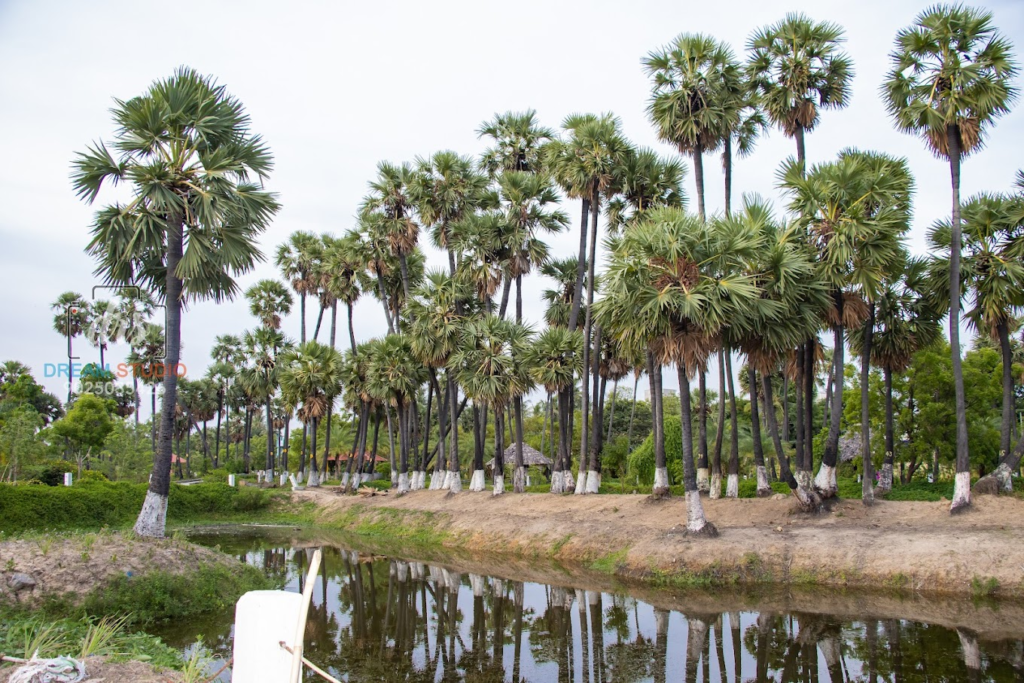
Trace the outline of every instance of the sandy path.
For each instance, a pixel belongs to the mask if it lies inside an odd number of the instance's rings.
[[[380,508],[405,511],[402,523],[447,532],[449,544],[471,549],[588,562],[612,555],[617,575],[642,575],[655,571],[681,574],[701,573],[727,581],[769,581],[853,586],[896,587],[919,591],[970,594],[980,583],[994,579],[998,596],[1024,597],[1024,502],[1016,498],[978,497],[971,512],[951,518],[947,502],[880,502],[868,509],[858,501],[840,501],[830,512],[812,516],[796,513],[792,500],[721,499],[704,501],[707,517],[720,529],[718,539],[690,538],[685,535],[685,506],[681,499],[652,502],[640,495],[553,496],[546,494],[505,495],[495,498],[488,493],[463,493],[453,496],[433,491],[419,491],[403,496],[349,497],[324,489],[294,493],[295,499],[316,501],[327,524],[334,520],[350,526],[373,519]]]

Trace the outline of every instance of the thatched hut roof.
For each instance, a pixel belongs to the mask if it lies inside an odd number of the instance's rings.
[[[553,467],[553,462],[536,449],[527,444],[523,444],[523,459],[525,467],[534,466],[549,468]],[[515,462],[515,444],[511,444],[504,452],[504,461],[507,466]],[[485,464],[485,468],[489,470],[493,468],[494,459],[493,458]]]
[[[850,462],[861,457],[861,437],[859,432],[850,432],[840,437],[838,444],[838,448],[839,462]]]

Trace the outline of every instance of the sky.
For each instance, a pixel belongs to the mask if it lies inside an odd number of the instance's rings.
[[[242,289],[262,278],[279,277],[271,261],[275,247],[296,229],[340,235],[355,225],[356,211],[379,161],[405,162],[446,149],[476,156],[487,147],[475,131],[496,113],[534,108],[542,124],[556,129],[567,115],[579,112],[614,112],[629,140],[672,157],[674,149],[658,141],[644,113],[650,90],[640,59],[684,32],[705,32],[729,43],[741,58],[750,33],[795,11],[843,25],[856,71],[849,108],[825,112],[806,142],[809,163],[828,161],[851,145],[906,157],[916,178],[915,215],[908,245],[916,254],[926,251],[926,228],[950,211],[949,166],[931,156],[920,140],[894,130],[878,94],[895,34],[931,3],[920,0],[735,0],[719,3],[665,2],[400,2],[379,3],[182,0],[173,4],[136,1],[53,2],[0,0],[0,292],[0,360],[15,359],[27,364],[52,393],[65,395],[65,380],[43,377],[46,364],[66,362],[66,341],[53,328],[50,304],[67,289],[90,295],[95,264],[84,251],[94,210],[114,196],[102,193],[96,206],[85,205],[73,193],[68,175],[74,154],[114,132],[109,113],[114,98],[130,99],[183,64],[215,77],[246,106],[254,130],[268,142],[277,163],[265,187],[278,193],[282,208],[260,242],[267,260],[238,281]],[[1010,190],[1016,170],[1023,168],[1024,104],[991,128],[985,149],[964,162],[962,195]],[[215,336],[256,327],[243,299],[229,304],[194,304],[184,315],[182,360],[192,378],[204,374]],[[796,150],[792,140],[773,130],[750,156],[735,162],[733,194],[758,193],[784,208],[775,184],[775,169]],[[1024,47],[1024,1],[992,0],[984,3],[1021,60]],[[387,330],[379,302],[365,295],[355,309],[357,339],[369,339]],[[578,204],[564,202],[573,228],[548,240],[553,257],[573,255],[578,247]],[[540,294],[550,283],[537,274],[524,283],[524,316],[538,328],[543,312]],[[705,157],[708,211],[722,211],[722,173],[716,158]],[[122,345],[108,350],[107,363],[123,362],[129,350]],[[430,266],[442,267],[446,259],[424,241]],[[78,341],[83,362],[96,361],[97,351]],[[298,337],[297,305],[283,328]],[[692,173],[684,184],[695,207]],[[666,373],[666,387],[675,386],[674,373]]]

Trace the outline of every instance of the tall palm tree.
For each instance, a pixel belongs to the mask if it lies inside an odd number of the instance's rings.
[[[588,114],[573,114],[566,118],[562,126],[567,134],[567,139],[553,141],[546,146],[545,153],[547,166],[568,196],[584,200],[581,221],[581,236],[575,292],[568,325],[571,332],[577,327],[580,310],[584,311],[584,334],[581,414],[582,420],[582,434],[589,434],[590,418],[590,383],[592,336],[592,306],[594,298],[598,222],[602,199],[608,201],[618,183],[618,176],[632,147],[622,134],[620,119],[609,113],[600,115]],[[584,493],[585,468],[581,466],[587,459],[588,438],[582,438],[580,446],[579,490]],[[590,213],[589,255],[585,213],[588,208]],[[582,288],[585,280],[587,287],[585,308],[582,298]],[[566,469],[571,469],[571,463],[567,463]]]
[[[791,196],[790,207],[799,217],[799,224],[805,228],[811,249],[819,254],[818,274],[829,286],[834,304],[826,315],[834,334],[833,391],[829,430],[815,487],[825,498],[837,493],[836,470],[843,399],[845,331],[863,325],[870,317],[870,303],[877,297],[885,278],[902,266],[905,255],[903,237],[909,228],[913,183],[906,161],[882,154],[845,150],[836,161],[815,165],[806,175],[798,161],[786,164],[780,173],[784,189]],[[870,451],[864,454],[864,503],[873,502]]]
[[[245,291],[245,295],[249,302],[250,313],[260,320],[262,326],[271,330],[279,330],[281,326],[281,317],[290,314],[293,299],[291,294],[285,286],[277,280],[269,279],[262,279]]]
[[[281,271],[283,276],[290,284],[300,298],[300,343],[304,343],[306,339],[306,300],[308,295],[316,292],[316,268],[322,246],[318,237],[310,232],[297,231],[290,235],[286,242],[278,246],[275,258],[275,264]]]
[[[230,443],[231,407],[232,403],[229,399],[229,394],[232,384],[232,380],[236,375],[236,367],[240,366],[242,355],[242,341],[235,335],[218,335],[215,340],[214,346],[211,350],[211,358],[217,366],[225,366],[219,374],[220,384],[219,395],[221,399],[221,410],[226,411],[226,421],[228,428],[228,435],[226,447],[226,453],[230,458]],[[218,422],[217,444],[214,458],[215,462],[219,462],[219,451],[220,435]]]
[[[494,178],[506,171],[538,172],[542,166],[541,149],[549,141],[555,139],[555,133],[550,129],[539,125],[534,109],[521,112],[508,112],[496,115],[492,120],[481,125],[477,132],[479,137],[488,137],[494,145],[484,152],[481,158],[481,167],[490,177]]]
[[[375,399],[386,403],[394,408],[398,419],[399,456],[398,493],[403,494],[412,490],[409,474],[409,456],[415,448],[413,440],[416,400],[415,394],[422,383],[423,370],[413,353],[409,336],[402,334],[392,334],[385,337],[376,344],[370,354],[367,376],[368,390]]]
[[[960,319],[960,265],[962,233],[959,196],[962,159],[982,147],[986,131],[998,117],[1006,113],[1018,96],[1012,82],[1018,71],[1009,41],[997,31],[989,11],[957,5],[937,5],[919,13],[912,26],[899,31],[890,58],[892,67],[882,88],[887,107],[899,130],[921,136],[934,154],[949,161],[952,195],[949,283],[949,324],[955,392],[957,432],[955,489],[950,511],[954,513],[970,506],[970,465],[959,331]]]
[[[84,336],[92,345],[98,349],[100,358],[99,367],[106,370],[105,352],[111,343],[117,343],[120,338],[120,325],[115,304],[106,300],[96,300],[90,307],[88,323],[84,331]]]
[[[156,397],[158,385],[164,381],[166,342],[163,326],[148,323],[144,325],[142,335],[135,335],[128,358],[128,362],[132,369],[133,380],[141,380],[143,384],[151,386],[151,444],[153,452],[156,453],[157,431]]]
[[[546,304],[545,313],[545,321],[550,326],[567,327],[573,300],[577,268],[577,260],[574,256],[563,259],[549,260],[540,266],[540,270],[542,274],[555,280],[556,288],[544,290],[542,297]]]
[[[415,186],[416,176],[414,169],[408,164],[397,165],[382,161],[377,168],[377,178],[370,182],[370,193],[364,199],[361,212],[364,216],[373,215],[376,219],[373,224],[379,235],[386,243],[391,254],[399,260],[404,298],[408,302],[411,289],[407,258],[417,245],[419,226],[414,219],[416,204]]]
[[[554,461],[551,483],[551,493],[564,493],[565,482],[572,479],[572,472],[564,469],[565,463],[569,462],[572,437],[569,418],[571,408],[570,401],[576,378],[582,370],[582,335],[579,330],[571,331],[566,327],[550,326],[542,332],[524,354],[523,362],[535,383],[545,386],[549,399],[552,394],[557,395],[559,432],[558,445],[559,452]]]
[[[67,339],[69,357],[72,355],[72,340],[76,337],[83,335],[89,324],[89,308],[88,303],[83,296],[75,292],[69,291],[61,294],[50,307],[55,313],[53,320],[53,329]],[[71,365],[71,361],[69,358],[68,377],[68,396],[67,403],[71,403],[73,382]]]
[[[319,420],[326,416],[330,405],[341,392],[341,383],[343,360],[340,353],[328,346],[315,341],[309,341],[281,354],[278,360],[278,379],[283,397],[287,403],[298,406],[297,416],[302,422],[310,425],[312,437],[311,458],[311,470],[308,480],[308,486],[319,486],[319,469],[317,463],[317,437]]]
[[[739,80],[739,66],[730,48],[712,37],[701,34],[681,34],[672,43],[644,58],[644,68],[653,81],[652,92],[647,111],[660,139],[676,146],[680,153],[691,157],[694,165],[698,215],[703,221],[706,217],[704,186],[703,153],[715,151],[729,133],[727,117],[727,89],[732,71],[732,81]]]
[[[1024,307],[1024,242],[1021,229],[1024,223],[1015,213],[1016,198],[997,195],[982,195],[971,198],[963,207],[962,253],[960,274],[962,294],[968,296],[971,304],[965,315],[972,330],[997,342],[1002,360],[1002,414],[1000,440],[1000,464],[995,473],[1003,490],[1012,490],[1010,474],[1017,467],[1011,445],[1015,416],[1015,397],[1010,336]],[[942,221],[932,228],[928,237],[933,250],[940,255],[933,261],[937,276],[948,276],[950,259],[940,254],[949,254],[951,227],[949,221]]]
[[[716,335],[742,310],[761,296],[755,278],[742,271],[742,264],[755,254],[760,245],[759,237],[726,222],[705,222],[678,209],[660,208],[649,213],[644,223],[627,232],[615,245],[605,277],[607,284],[604,298],[597,304],[603,327],[628,348],[647,347],[655,391],[651,399],[658,403],[660,366],[673,361],[677,366],[680,393],[684,479],[689,533],[715,535],[717,530],[705,519],[696,482],[691,415],[690,378],[702,368],[716,343]],[[656,452],[655,493],[667,495],[668,483],[664,454]],[[655,407],[655,443],[664,442],[663,428]]]
[[[120,335],[131,347],[135,346],[137,341],[144,340],[147,320],[153,315],[156,305],[152,295],[136,287],[128,287],[119,291],[119,301],[117,307],[117,323],[120,330]],[[138,428],[141,397],[138,391],[138,378],[133,372],[133,401],[136,425]]]
[[[325,236],[326,247],[323,259],[324,289],[332,301],[332,326],[330,342],[333,347],[335,338],[335,315],[337,302],[343,302],[346,306],[350,348],[354,350],[356,346],[354,327],[353,308],[367,285],[364,267],[361,256],[358,234],[350,232],[340,239],[330,239]]]
[[[678,160],[663,160],[650,148],[629,149],[617,175],[617,184],[613,198],[605,205],[609,231],[616,233],[640,221],[646,211],[659,206],[686,208],[687,197],[681,183],[686,173],[686,166]]]
[[[242,368],[239,373],[239,383],[247,393],[262,402],[265,410],[267,437],[265,463],[264,468],[272,475],[275,468],[275,457],[273,439],[274,430],[272,404],[279,385],[279,372],[277,360],[280,352],[289,350],[290,346],[282,333],[278,330],[268,326],[263,326],[244,335],[243,342],[252,365]]]
[[[770,121],[796,142],[798,164],[805,165],[805,134],[817,127],[822,109],[839,109],[847,106],[850,96],[850,87],[854,74],[852,59],[840,48],[845,40],[843,28],[830,22],[815,22],[804,14],[790,13],[780,22],[757,30],[748,40],[747,47],[749,58],[747,66],[749,78],[759,94],[762,106]]]
[[[235,366],[227,362],[216,361],[208,367],[206,377],[213,382],[215,389],[217,424],[215,430],[213,461],[214,470],[219,467],[222,418],[225,411],[227,391],[231,381],[236,375]]]
[[[871,362],[882,369],[885,395],[885,454],[876,492],[883,495],[892,489],[895,442],[893,404],[893,375],[903,372],[909,367],[914,353],[936,341],[941,335],[939,324],[942,309],[936,305],[929,274],[929,262],[919,258],[909,258],[901,269],[885,279],[883,286],[874,301],[875,310],[871,349]],[[863,341],[867,326],[851,330],[850,341],[851,350],[858,355],[863,354]]]
[[[249,271],[260,256],[256,240],[278,208],[274,195],[261,189],[262,181],[272,169],[272,157],[262,139],[249,131],[249,119],[240,102],[229,95],[224,87],[188,68],[179,68],[171,78],[155,82],[144,94],[126,101],[117,100],[112,114],[116,123],[115,158],[102,142],[79,154],[74,163],[73,184],[80,198],[91,203],[96,199],[104,182],[130,184],[133,196],[127,204],[114,204],[98,212],[87,251],[99,261],[97,272],[111,284],[139,286],[156,293],[166,304],[167,367],[177,367],[180,359],[181,309],[184,301],[204,299],[229,300],[238,289],[232,276]],[[134,531],[141,536],[163,536],[165,526],[177,381],[176,372],[165,373],[160,436],[150,487]]]

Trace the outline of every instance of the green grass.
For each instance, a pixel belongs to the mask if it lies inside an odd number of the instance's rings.
[[[590,569],[604,573],[614,574],[625,559],[628,553],[628,547],[605,555],[590,563]]]
[[[329,528],[346,530],[356,535],[379,539],[398,540],[411,544],[425,546],[440,546],[451,538],[451,534],[438,528],[436,514],[429,512],[400,510],[383,507],[371,509],[364,505],[354,503],[342,512],[317,519],[318,525]]]

